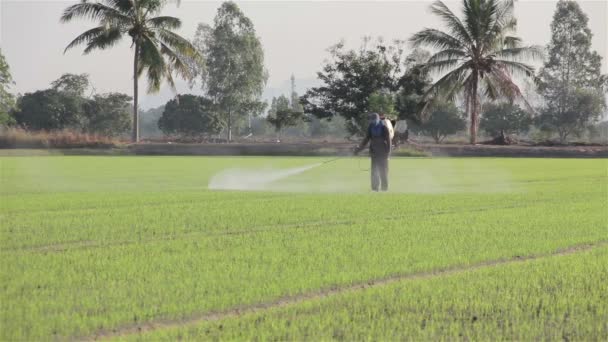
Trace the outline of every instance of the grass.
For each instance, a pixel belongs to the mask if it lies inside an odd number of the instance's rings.
[[[138,341],[161,340],[239,340],[344,340],[348,341],[361,340],[383,341],[406,340],[425,341],[442,340],[557,340],[602,341],[608,337],[608,308],[605,304],[608,298],[605,282],[608,277],[608,246],[576,255],[560,256],[491,268],[475,270],[436,278],[410,280],[356,292],[349,292],[321,300],[317,299],[290,307],[203,323],[193,326],[167,329],[121,339]]]
[[[160,319],[177,319],[275,300],[280,298],[389,277],[520,256],[546,254],[565,247],[608,240],[606,216],[608,187],[605,160],[511,159],[391,159],[391,193],[368,193],[368,160],[363,158],[338,160],[271,184],[265,192],[211,191],[206,189],[209,178],[227,168],[261,169],[298,167],[326,160],[318,158],[102,157],[1,157],[0,260],[0,319],[2,340],[64,338],[79,338]],[[297,330],[256,329],[246,317],[234,319],[232,324],[245,327],[242,333],[225,331],[226,335],[207,335],[230,339],[260,332],[268,339],[299,339],[314,335],[296,335]],[[593,290],[585,287],[569,293],[576,297],[593,296]],[[315,338],[329,339],[332,327],[329,321]],[[378,326],[393,324],[392,315],[380,316]],[[175,332],[195,339],[197,328]],[[376,308],[363,298],[359,304],[372,310],[383,310],[380,305]],[[388,339],[362,326],[360,332],[370,331],[370,338]],[[517,338],[501,330],[494,330],[495,337]],[[344,339],[365,339],[364,335],[343,335]],[[441,295],[448,297],[453,289],[446,285]],[[591,325],[603,316],[590,313]],[[480,305],[493,306],[480,296]],[[437,315],[448,314],[438,305]],[[344,317],[338,305],[335,317]],[[590,264],[598,273],[601,263]],[[163,332],[154,337],[173,338]],[[310,328],[305,318],[302,332]],[[279,314],[276,327],[282,326]]]

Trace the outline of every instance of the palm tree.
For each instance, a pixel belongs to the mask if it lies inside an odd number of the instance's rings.
[[[416,33],[410,40],[414,47],[427,46],[438,50],[427,62],[424,66],[427,70],[442,75],[428,90],[424,96],[428,107],[433,98],[441,96],[453,99],[456,94],[463,92],[467,112],[470,116],[470,142],[475,145],[481,105],[480,93],[493,100],[501,97],[507,98],[512,101],[517,98],[523,99],[520,89],[513,80],[513,75],[534,78],[534,67],[521,62],[527,58],[543,58],[542,48],[535,46],[522,46],[522,40],[514,35],[516,27],[516,20],[513,13],[514,6],[512,0],[463,0],[463,17],[461,21],[443,2],[438,0],[430,6],[432,13],[440,17],[447,27],[447,31],[427,28]]]
[[[166,79],[171,87],[175,89],[173,77],[173,71],[183,78],[191,78],[193,74],[189,63],[200,58],[200,54],[187,39],[183,38],[172,31],[181,27],[181,22],[178,18],[167,16],[153,16],[160,12],[166,0],[99,0],[95,2],[83,2],[71,6],[66,9],[61,18],[61,22],[69,22],[76,18],[84,18],[98,21],[100,25],[83,33],[74,39],[66,48],[64,52],[81,44],[87,44],[83,54],[87,54],[96,49],[106,49],[115,45],[126,35],[130,36],[134,50],[133,70],[134,90],[132,142],[137,142],[139,138],[138,115],[138,79],[146,71],[148,82],[148,92],[157,92],[160,88],[162,80]]]

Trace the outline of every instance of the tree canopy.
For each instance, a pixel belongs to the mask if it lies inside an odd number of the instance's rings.
[[[181,27],[181,19],[169,16],[154,16],[160,13],[167,0],[99,0],[94,2],[82,1],[67,8],[61,17],[61,22],[69,22],[75,19],[85,18],[98,21],[99,25],[82,33],[66,46],[66,51],[82,44],[86,45],[83,54],[87,54],[97,49],[105,50],[115,45],[125,36],[130,36],[134,51],[133,70],[134,74],[133,115],[132,141],[137,142],[139,138],[138,111],[138,80],[145,72],[148,82],[148,92],[156,92],[160,89],[161,81],[166,80],[174,89],[174,73],[186,79],[193,77],[193,73],[188,61],[200,59],[200,54],[189,41],[174,32]]]
[[[246,16],[234,2],[229,1],[222,3],[215,17],[213,27],[205,24],[200,24],[197,30],[194,42],[198,49],[203,52],[205,64],[199,67],[199,71],[203,89],[207,97],[212,99],[227,129],[227,139],[231,141],[233,125],[251,115],[257,115],[263,112],[265,105],[260,98],[268,77],[268,73],[264,66],[264,52],[260,41],[256,34],[254,26],[250,19]]]
[[[424,65],[428,71],[441,75],[425,94],[425,99],[430,100],[437,98],[452,100],[456,94],[463,93],[467,110],[470,114],[470,143],[475,144],[481,104],[480,95],[493,100],[504,98],[511,100],[523,98],[520,90],[514,80],[514,76],[534,77],[535,72],[533,67],[520,61],[526,58],[542,58],[542,48],[535,46],[524,46],[521,39],[514,35],[517,24],[514,14],[513,0],[462,0],[462,17],[460,18],[450,10],[446,4],[438,0],[431,5],[431,11],[441,19],[447,30],[443,31],[438,29],[426,28],[413,35],[410,40],[416,47],[426,46],[436,50]]]

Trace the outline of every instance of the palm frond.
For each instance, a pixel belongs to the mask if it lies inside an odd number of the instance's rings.
[[[428,60],[427,63],[432,63],[440,61],[449,60],[460,60],[465,58],[466,57],[466,53],[461,50],[455,49],[447,49],[440,51],[431,56]]]
[[[427,46],[439,49],[444,49],[465,50],[468,48],[461,43],[458,39],[446,33],[436,29],[427,28],[420,31],[415,34],[410,38],[410,42],[415,46],[413,47]]]
[[[194,56],[198,53],[198,50],[193,46],[191,42],[177,34],[164,28],[160,28],[155,30],[158,35],[159,40],[179,53],[189,57]]]
[[[497,51],[492,54],[500,59],[521,60],[526,59],[539,60],[543,60],[545,56],[543,47],[536,45],[521,47],[513,48],[508,48]]]
[[[509,74],[509,70],[505,67],[500,65],[496,65],[493,69],[488,75],[489,78],[492,78],[495,83],[500,90],[502,96],[512,101],[518,100],[518,99],[522,101],[526,107],[529,112],[534,112],[533,108],[525,98],[522,93],[519,87],[515,83]]]
[[[514,48],[521,47],[522,41],[522,39],[518,37],[512,36],[505,36],[502,43],[503,43],[503,48]]]
[[[146,20],[148,24],[154,28],[173,29],[178,29],[180,28],[182,24],[180,19],[174,17],[168,16],[161,16],[152,18]]]
[[[515,76],[530,77],[535,78],[535,68],[532,66],[525,63],[515,61],[498,59],[493,61],[494,63],[507,71]]]
[[[468,44],[472,43],[472,40],[470,36],[462,22],[442,1],[438,0],[431,5],[431,11],[436,15],[442,18],[449,29],[450,29],[451,33],[463,43]]]
[[[423,63],[423,68],[429,72],[432,73],[439,74],[437,73],[442,73],[449,69],[453,69],[456,65],[461,64],[464,62],[461,60],[456,59],[452,59],[450,60],[430,61],[424,64]]]
[[[139,77],[145,70],[147,71],[148,85],[148,92],[152,93],[157,92],[160,88],[163,77],[166,72],[165,68],[166,68],[165,62],[155,42],[149,36],[143,35],[140,44],[138,75]]]
[[[64,54],[68,50],[77,46],[84,43],[88,42],[92,39],[103,33],[106,29],[106,27],[104,26],[101,26],[88,30],[76,37],[73,41],[68,44],[64,51]]]
[[[61,16],[60,21],[65,23],[70,21],[75,18],[82,18],[94,20],[104,21],[108,22],[109,21],[125,24],[129,23],[133,20],[129,16],[122,13],[115,8],[99,3],[82,2],[68,7]]]
[[[134,5],[133,0],[104,0],[108,5],[114,8],[115,8],[121,12],[127,14],[127,15],[132,13],[134,8]]]
[[[192,69],[184,58],[177,53],[161,42],[160,44],[161,48],[160,50],[161,54],[165,55],[168,59],[167,67],[176,72],[181,77],[187,80],[192,80],[194,73]]]
[[[102,50],[113,46],[119,42],[122,37],[122,33],[120,29],[115,27],[113,28],[107,29],[104,33],[92,39],[87,45],[84,51],[84,54],[87,54],[96,49]]]
[[[427,90],[423,96],[424,99],[427,99],[437,97],[438,95],[442,95],[451,100],[458,91],[462,86],[464,81],[470,72],[469,66],[465,64],[455,69],[448,73],[438,80]]]

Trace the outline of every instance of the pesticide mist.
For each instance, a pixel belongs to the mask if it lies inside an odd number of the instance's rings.
[[[300,167],[285,169],[253,169],[249,170],[243,169],[227,169],[213,176],[209,181],[208,188],[216,190],[271,190],[272,183],[307,171],[321,165],[321,163],[312,164]]]
[[[263,191],[284,192],[329,193],[370,193],[370,166],[367,158],[345,158],[330,162],[322,161],[309,165],[282,168],[278,166],[254,167],[245,168],[236,166],[222,170],[210,177],[207,189],[216,190]],[[389,182],[389,193],[435,194],[450,193],[502,193],[518,191],[518,184],[513,181],[510,172],[493,164],[478,160],[428,159],[403,159],[395,158],[390,161]]]

